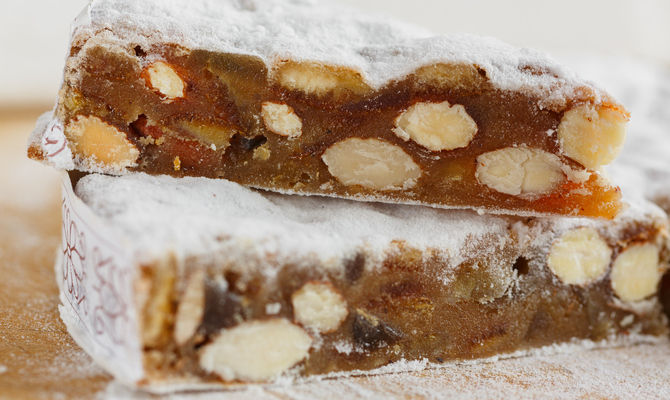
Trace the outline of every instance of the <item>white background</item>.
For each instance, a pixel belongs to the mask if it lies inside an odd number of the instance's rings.
[[[525,0],[334,0],[367,11],[380,12],[405,21],[425,26],[437,33],[466,32],[495,36],[515,45],[538,48],[554,54],[597,54],[654,59],[670,63],[670,0],[557,0],[551,1]],[[26,105],[49,105],[56,96],[67,48],[70,22],[86,4],[86,0],[0,0],[0,107],[18,107]]]

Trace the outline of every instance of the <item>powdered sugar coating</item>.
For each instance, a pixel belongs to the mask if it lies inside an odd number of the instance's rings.
[[[277,60],[312,61],[352,68],[360,72],[365,82],[376,89],[392,80],[402,78],[419,67],[436,63],[460,63],[475,64],[484,70],[493,85],[505,90],[518,90],[545,97],[545,101],[562,103],[580,86],[591,86],[542,53],[533,50],[516,48],[492,38],[469,35],[434,36],[426,30],[383,18],[371,16],[325,2],[310,0],[196,0],[185,3],[179,0],[93,0],[89,6],[88,15],[81,16],[76,22],[74,34],[92,35],[104,29],[109,29],[123,41],[148,46],[157,42],[177,43],[189,48],[250,55],[260,57],[270,68]],[[599,101],[600,92],[595,91],[595,100]]]
[[[357,202],[319,197],[286,196],[248,189],[230,181],[201,178],[178,178],[133,174],[117,177],[93,174],[82,178],[76,186],[76,194],[112,228],[128,239],[128,243],[139,258],[147,262],[173,251],[183,257],[221,255],[228,261],[268,270],[280,263],[312,265],[317,262],[326,267],[341,268],[343,262],[361,250],[365,251],[370,263],[380,262],[394,247],[393,241],[401,241],[416,249],[436,251],[448,261],[446,269],[474,256],[470,251],[484,242],[487,249],[505,246],[509,238],[508,219],[491,216],[482,216],[466,211],[444,211],[426,207]]]
[[[258,271],[271,278],[281,264],[294,264],[312,268],[316,265],[341,270],[346,262],[362,250],[366,253],[369,269],[379,266],[388,255],[397,249],[397,241],[421,251],[426,258],[435,253],[444,259],[444,272],[438,279],[448,281],[450,274],[462,262],[486,255],[493,256],[490,268],[496,270],[496,251],[513,248],[538,260],[544,260],[554,240],[568,230],[584,226],[594,227],[614,247],[626,230],[640,224],[651,228],[665,226],[667,217],[658,207],[643,200],[636,200],[613,221],[581,218],[551,217],[522,220],[512,217],[499,217],[467,211],[441,210],[428,207],[350,201],[313,196],[308,197],[277,194],[249,189],[229,181],[204,178],[178,178],[133,174],[117,177],[93,174],[80,179],[75,191],[107,226],[128,239],[127,243],[139,261],[152,262],[174,252],[180,257],[193,256]]]

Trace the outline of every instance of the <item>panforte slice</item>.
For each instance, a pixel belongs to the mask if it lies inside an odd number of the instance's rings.
[[[608,344],[617,339],[642,340],[668,335],[667,322],[656,292],[669,258],[666,215],[651,203],[634,203],[613,220],[558,217],[520,218],[479,215],[473,212],[275,194],[248,189],[230,181],[133,174],[117,177],[92,174],[78,180],[75,196],[65,184],[63,262],[58,265],[63,319],[76,340],[115,376],[132,384],[151,385],[217,386],[243,382],[268,382],[276,379],[379,371],[385,365],[401,371],[406,367],[500,356],[583,339]]]
[[[516,48],[493,39],[465,35],[434,36],[420,29],[324,4],[290,0],[248,1],[194,0],[184,7],[178,2],[115,0],[93,0],[74,28],[54,123],[63,132],[73,159],[66,161],[49,157],[49,133],[34,135],[28,154],[61,167],[117,174],[139,171],[155,174],[224,178],[248,186],[286,193],[317,194],[361,200],[427,205],[521,215],[555,214],[613,218],[621,208],[619,190],[600,174],[600,168],[615,159],[623,144],[628,112],[607,94],[536,51]]]

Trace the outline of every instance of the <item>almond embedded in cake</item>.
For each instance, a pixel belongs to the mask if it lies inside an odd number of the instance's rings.
[[[465,35],[433,36],[424,30],[388,20],[370,17],[325,3],[284,0],[258,1],[190,1],[187,8],[179,1],[94,0],[75,25],[63,83],[54,119],[66,138],[76,169],[121,174],[131,171],[225,178],[247,186],[287,193],[316,194],[362,200],[429,205],[448,208],[470,208],[488,212],[531,215],[554,214],[613,218],[621,208],[619,191],[597,172],[621,151],[628,114],[612,97],[535,51],[515,48],[490,38]],[[72,163],[50,158],[44,134],[33,141],[28,154],[62,167]]]

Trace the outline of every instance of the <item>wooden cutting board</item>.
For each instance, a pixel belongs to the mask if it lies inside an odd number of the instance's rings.
[[[70,338],[58,316],[58,296],[53,271],[54,256],[60,239],[60,212],[59,177],[56,172],[25,158],[25,142],[41,109],[20,110],[0,110],[0,399],[83,398],[151,398],[155,397],[133,391],[113,382]],[[647,344],[626,348],[594,350],[502,360],[495,362],[446,366],[437,370],[320,381],[295,385],[276,385],[268,387],[253,387],[223,394],[201,394],[197,398],[282,399],[305,398],[514,398],[587,398],[591,399],[638,398],[670,398],[670,342],[665,340],[657,344]],[[170,398],[191,398],[191,395],[172,395]]]

